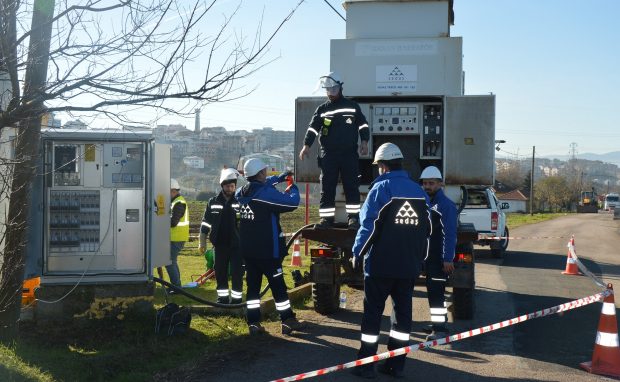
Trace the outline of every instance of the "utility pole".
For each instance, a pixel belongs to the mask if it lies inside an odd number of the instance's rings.
[[[534,175],[535,155],[535,146],[533,146],[532,157],[531,167],[530,186],[530,214],[532,217],[533,213],[533,209],[534,189]]]

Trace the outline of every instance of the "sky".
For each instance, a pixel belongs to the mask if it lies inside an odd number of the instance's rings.
[[[617,114],[620,89],[620,31],[617,26],[620,0],[454,0],[455,24],[451,28],[451,37],[463,37],[463,68],[465,72],[465,94],[496,94],[496,139],[506,140],[497,156],[531,156],[532,146],[536,146],[537,156],[567,155],[572,142],[577,143],[577,153],[603,153],[620,150],[620,132]],[[269,127],[284,130],[294,130],[294,99],[300,96],[312,96],[319,76],[329,73],[330,39],[345,39],[345,22],[322,0],[305,0],[273,41],[264,62],[271,61],[256,73],[236,85],[243,91],[253,90],[250,95],[234,101],[203,105],[201,115],[201,127],[223,126],[230,130]],[[244,0],[230,26],[249,35],[262,23],[263,36],[274,29],[300,0]],[[229,14],[239,5],[239,1],[221,1],[214,10],[215,15]],[[193,130],[194,120],[163,116],[158,124],[181,123]],[[342,0],[328,0],[345,17]]]

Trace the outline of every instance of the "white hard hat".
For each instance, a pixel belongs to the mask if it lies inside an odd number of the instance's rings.
[[[179,190],[180,188],[179,182],[176,179],[172,178],[171,177],[170,184],[170,188],[173,189]]]
[[[377,164],[379,160],[384,161],[388,161],[396,159],[402,159],[403,155],[399,147],[392,143],[388,142],[381,145],[377,150],[375,154],[373,164]]]
[[[430,166],[425,168],[422,172],[420,176],[420,180],[427,179],[443,179],[442,175],[440,171],[437,167],[433,166]]]
[[[247,178],[254,176],[262,170],[268,167],[267,166],[262,160],[261,160],[257,158],[252,158],[245,162],[244,167],[244,176]]]
[[[320,86],[322,88],[331,88],[340,85],[342,85],[342,81],[340,76],[335,72],[331,72],[324,76],[321,76],[319,80]]]
[[[230,168],[226,168],[221,171],[221,172],[219,181],[220,185],[226,181],[228,181],[232,180],[236,181],[238,178],[239,173],[234,169]]]

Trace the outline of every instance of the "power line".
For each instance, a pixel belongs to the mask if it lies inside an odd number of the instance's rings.
[[[346,22],[346,18],[339,13],[327,0],[324,0],[325,3],[344,21]]]

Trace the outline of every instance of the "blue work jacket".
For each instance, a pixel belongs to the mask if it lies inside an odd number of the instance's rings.
[[[439,189],[430,201],[431,208],[439,213],[443,232],[443,235],[432,235],[430,251],[431,256],[438,254],[444,262],[450,262],[454,260],[457,237],[457,210],[455,205],[445,194],[442,189]]]
[[[280,224],[280,213],[293,211],[298,207],[300,199],[299,191],[296,185],[291,186],[289,192],[281,192],[273,186],[285,181],[286,173],[279,176],[268,177],[264,183],[254,181],[237,190],[235,196],[239,203],[240,217],[239,227],[241,243],[241,250],[244,258],[263,259],[278,259],[285,253],[285,244]]]
[[[422,267],[422,263],[428,253],[429,238],[432,231],[431,219],[428,196],[420,186],[409,177],[406,171],[399,170],[385,173],[376,178],[360,211],[360,222],[361,226],[357,233],[353,248],[353,253],[358,263],[363,255],[364,262],[364,275],[371,277],[400,278],[416,278]]]

